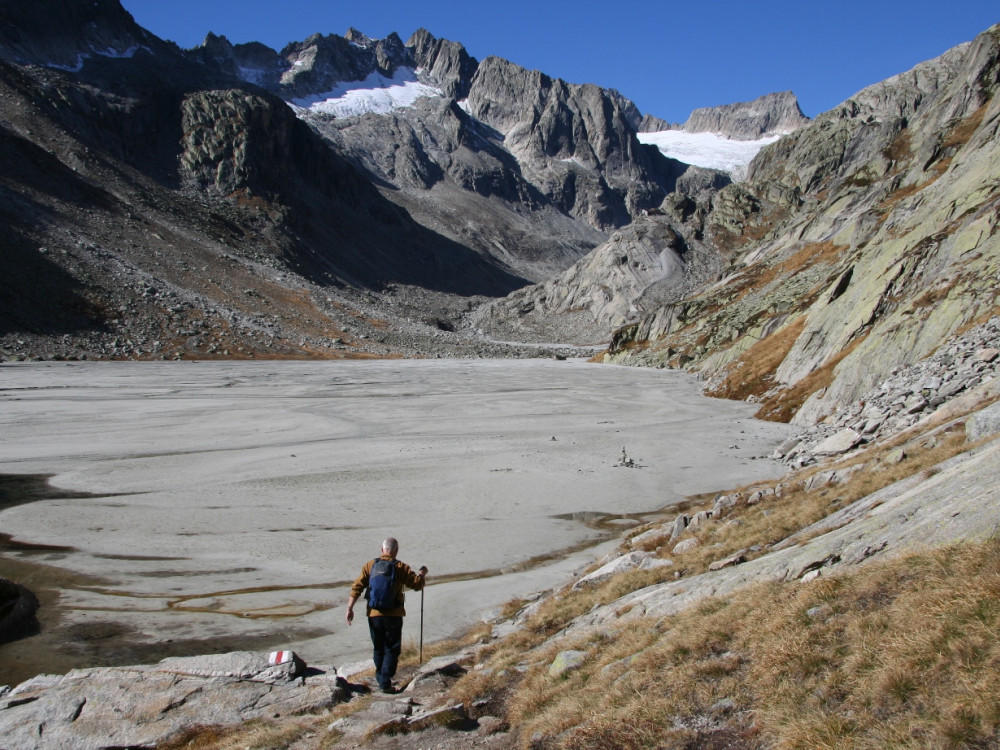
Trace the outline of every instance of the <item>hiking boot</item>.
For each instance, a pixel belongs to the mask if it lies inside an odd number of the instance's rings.
[[[384,694],[395,694],[399,691],[390,684],[385,686],[380,686],[380,692]]]

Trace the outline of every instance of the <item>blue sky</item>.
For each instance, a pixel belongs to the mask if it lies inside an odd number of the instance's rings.
[[[1000,20],[1000,4],[993,0],[839,0],[835,3],[809,0],[716,0],[661,1],[615,0],[457,2],[453,0],[381,0],[377,2],[329,0],[121,0],[143,27],[184,47],[198,46],[208,30],[226,36],[233,42],[259,41],[277,49],[316,32],[342,34],[352,26],[377,39],[395,30],[403,39],[422,26],[438,37],[460,42],[479,60],[493,54],[574,83],[591,83],[618,89],[643,111],[670,121],[684,121],[693,108],[748,100],[772,91],[793,90],[810,118],[836,105],[863,87],[901,72],[975,36]]]

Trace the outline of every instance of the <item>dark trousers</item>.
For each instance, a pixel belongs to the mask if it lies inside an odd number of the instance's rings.
[[[369,628],[373,645],[373,659],[376,671],[376,679],[381,689],[385,690],[390,688],[392,679],[395,675],[402,645],[402,617],[382,616],[368,617]]]

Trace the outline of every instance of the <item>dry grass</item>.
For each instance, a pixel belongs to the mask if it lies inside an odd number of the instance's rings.
[[[959,278],[955,277],[942,284],[936,285],[926,291],[914,300],[911,304],[911,309],[928,308],[933,308],[942,300],[948,297],[958,284]]]
[[[941,149],[946,150],[964,147],[982,123],[990,103],[986,102],[967,117],[956,124],[945,136],[942,140]]]
[[[923,190],[936,181],[951,165],[953,157],[949,155],[931,162],[924,166],[924,171],[931,170],[931,176],[923,182],[902,185],[883,200],[878,209],[884,220],[893,211],[899,202]],[[957,150],[964,146],[981,125],[988,105],[984,104],[969,116],[956,124],[943,136],[938,151],[944,153]],[[886,157],[896,161],[904,161],[910,159],[910,135],[904,130],[885,151]],[[901,171],[897,167],[896,172]]]
[[[896,163],[908,161],[911,155],[911,144],[912,138],[910,130],[902,130],[895,138],[889,146],[883,151],[883,155],[889,160]],[[896,172],[899,171],[897,166]]]
[[[769,637],[760,639],[752,655],[751,679],[773,688],[758,695],[757,718],[777,744],[788,747],[815,747],[828,736],[834,746],[864,748],[905,747],[995,747],[1000,738],[1000,692],[996,688],[1000,670],[1000,644],[995,636],[1000,622],[1000,539],[986,543],[950,548],[864,568],[850,576],[827,579],[811,590],[793,592],[784,611],[769,619]],[[828,606],[831,615],[814,620],[806,614],[812,606]]]
[[[769,393],[761,402],[756,418],[780,422],[788,422],[811,395],[832,383],[835,367],[864,340],[865,335],[855,339],[821,366],[791,387],[772,390],[774,373],[787,356],[804,329],[805,315],[801,317],[753,345],[732,364],[724,381],[706,394],[715,397],[745,400],[752,396],[759,397]]]
[[[156,746],[160,750],[263,750],[273,748],[287,747],[294,742],[306,738],[317,738],[312,746],[318,749],[334,747],[339,737],[339,733],[327,731],[327,725],[341,715],[336,711],[320,716],[299,717],[279,722],[271,720],[253,720],[237,725],[220,727],[210,726],[192,726],[167,741]]]
[[[792,255],[781,262],[777,267],[777,277],[782,278],[788,278],[796,273],[820,264],[833,264],[849,247],[828,241],[817,243],[812,243],[805,245]]]
[[[423,647],[423,663],[442,655],[455,653],[471,645],[484,642],[489,638],[493,626],[486,623],[480,623],[454,637],[425,643]],[[399,666],[401,670],[408,670],[417,668],[421,663],[419,659],[420,649],[418,638],[406,638],[400,655]]]
[[[761,396],[773,386],[773,375],[792,347],[804,328],[806,316],[801,316],[771,335],[759,341],[742,354],[730,367],[725,379],[717,388],[705,392],[708,396],[740,400],[745,400],[752,396]]]
[[[761,403],[761,407],[754,416],[759,419],[788,423],[798,410],[812,394],[828,386],[833,380],[835,367],[845,358],[868,336],[867,332],[848,343],[846,347],[829,358],[824,364],[790,387],[772,394]]]
[[[526,744],[536,732],[549,739],[545,747],[580,748],[644,748],[709,746],[688,743],[722,732],[731,738],[731,747],[821,748],[924,748],[995,747],[1000,740],[1000,640],[1000,539],[949,548],[876,563],[806,585],[761,584],[726,600],[710,600],[680,615],[657,622],[635,620],[618,633],[587,643],[563,645],[589,649],[588,663],[557,682],[544,668],[552,652],[535,654],[540,663],[529,669],[508,704],[508,718]]]

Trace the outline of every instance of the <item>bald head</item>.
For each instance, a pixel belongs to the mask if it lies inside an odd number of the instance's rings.
[[[389,537],[382,542],[382,553],[388,555],[395,557],[399,547],[398,542],[395,538]]]

